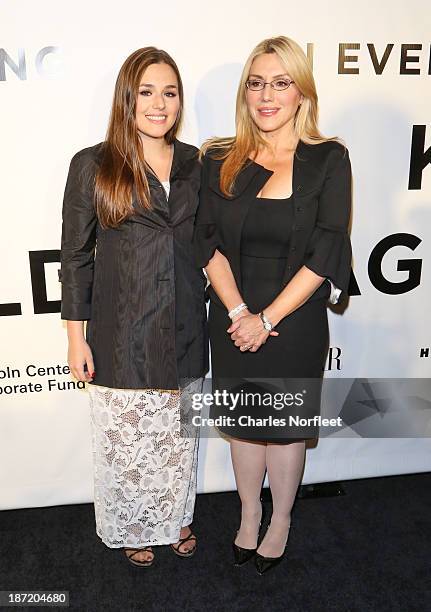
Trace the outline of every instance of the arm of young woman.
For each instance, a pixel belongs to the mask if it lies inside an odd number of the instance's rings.
[[[78,380],[84,382],[88,382],[92,380],[94,376],[94,363],[91,350],[85,339],[84,330],[84,322],[68,320],[67,323],[68,347],[68,365],[73,376]]]
[[[94,377],[94,363],[92,353],[84,334],[84,321],[91,319],[91,299],[96,239],[96,217],[92,197],[93,161],[85,155],[76,154],[71,162],[64,195],[61,249],[61,263],[60,278],[62,285],[61,318],[66,321],[68,340],[68,363],[72,374],[78,381],[89,382]]]

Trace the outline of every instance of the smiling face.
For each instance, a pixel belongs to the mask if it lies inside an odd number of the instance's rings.
[[[246,90],[246,99],[249,112],[258,129],[267,134],[274,133],[284,129],[293,129],[293,121],[298,108],[302,100],[302,96],[296,85],[292,83],[288,88],[281,91],[276,91],[268,83],[263,89],[258,91]],[[248,76],[249,80],[257,79],[269,83],[275,80],[292,80],[276,53],[262,53],[253,60]]]
[[[152,138],[164,138],[167,133],[173,126],[177,117],[180,107],[180,102],[177,77],[172,67],[164,63],[158,63],[149,65],[141,76],[136,107],[136,122],[137,128],[142,136]]]

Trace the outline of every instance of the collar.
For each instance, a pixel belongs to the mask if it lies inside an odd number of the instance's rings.
[[[174,149],[169,181],[171,182],[182,174],[186,172],[189,163],[197,160],[198,151],[196,147],[182,142],[177,139],[175,139],[173,143]],[[158,184],[160,181],[154,176],[152,172],[146,171],[147,178],[150,184]]]
[[[273,171],[267,169],[250,159],[245,162],[243,167],[237,176],[235,182],[232,196],[226,196],[220,189],[220,170],[223,160],[211,160],[218,165],[218,171],[209,173],[209,187],[219,196],[227,200],[234,200],[242,195],[244,191],[251,187],[249,186],[256,181],[263,186],[273,173]]]
[[[248,189],[253,185],[253,189],[257,194],[273,174],[272,171],[252,160],[248,159],[236,179],[232,197],[227,196],[221,192],[219,182],[219,172],[211,172],[209,178],[209,187],[221,197],[227,200],[233,200],[239,197]],[[309,145],[300,140],[297,146],[294,157],[293,166],[293,191],[299,195],[304,195],[310,191],[314,191],[319,177],[318,171],[314,164],[307,163],[312,157],[310,148],[317,145]],[[223,160],[212,160],[221,167]]]
[[[191,145],[182,142],[175,138],[174,143],[174,151],[173,158],[169,180],[171,181],[173,178],[178,176],[184,168],[189,162],[197,160],[198,153],[198,149]]]

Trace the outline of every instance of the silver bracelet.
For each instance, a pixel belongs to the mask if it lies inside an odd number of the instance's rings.
[[[245,303],[241,303],[230,311],[228,313],[229,318],[231,319],[242,311],[248,308],[246,304]]]

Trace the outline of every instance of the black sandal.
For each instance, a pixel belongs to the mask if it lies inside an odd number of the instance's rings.
[[[179,549],[184,543],[190,540],[195,540],[196,543],[197,541],[196,537],[190,529],[189,535],[184,538],[180,539],[176,545],[172,544],[170,545],[173,550],[177,556],[185,558],[191,557],[195,552],[197,547],[197,543],[191,550],[184,552],[180,552]]]
[[[129,562],[134,565],[140,567],[150,567],[153,563],[155,556],[151,546],[146,546],[140,549],[128,548],[124,548],[125,555]],[[154,556],[150,559],[145,561],[139,560],[133,560],[133,557],[137,554],[143,551],[150,551]],[[127,555],[127,551],[131,551],[135,551],[130,555]]]

